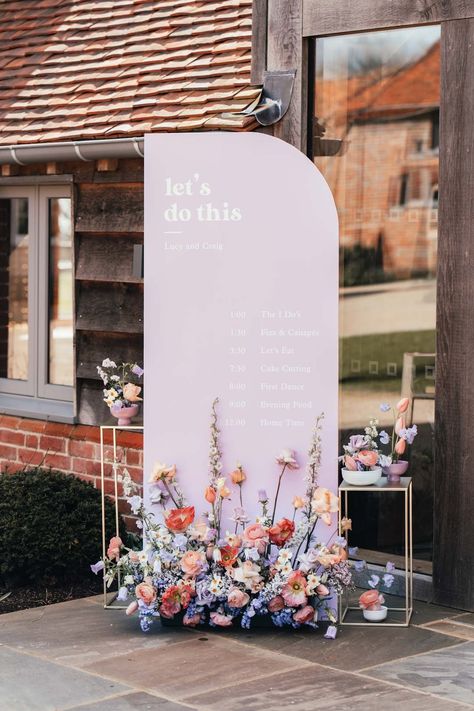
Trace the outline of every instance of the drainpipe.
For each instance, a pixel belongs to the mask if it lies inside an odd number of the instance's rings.
[[[79,141],[8,145],[0,145],[0,164],[10,164],[25,165],[35,163],[58,162],[80,160],[85,162],[109,158],[144,158],[144,137],[134,137],[132,138],[87,140]]]

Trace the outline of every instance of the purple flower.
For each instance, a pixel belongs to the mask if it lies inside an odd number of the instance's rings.
[[[368,581],[368,585],[372,588],[377,588],[375,587],[379,584],[380,580],[379,576],[372,574]]]
[[[186,548],[187,544],[187,538],[185,535],[181,534],[177,534],[174,538],[173,543],[176,548],[180,550],[182,550]]]
[[[388,588],[390,588],[392,585],[395,579],[393,575],[386,573],[385,575],[384,573],[383,579],[384,585]]]
[[[144,371],[138,364],[135,364],[132,368],[131,372],[140,377],[143,375]]]
[[[380,403],[380,411],[384,412],[388,412],[391,409],[390,404],[386,403],[382,403],[381,405]]]
[[[349,547],[348,550],[350,556],[354,556],[358,555],[358,550],[359,550],[357,546],[355,547]]]
[[[366,561],[362,560],[360,561],[355,561],[354,564],[354,569],[358,572],[360,572],[365,569],[366,565]]]
[[[196,583],[196,604],[201,606],[210,605],[215,601],[215,597],[208,588],[208,580],[203,580]]]
[[[246,560],[251,560],[255,561],[259,560],[260,555],[259,554],[257,549],[255,548],[246,548],[245,551],[245,556]]]
[[[127,588],[123,586],[119,590],[116,599],[119,601],[126,601],[128,598],[128,592]]]
[[[261,503],[265,503],[268,501],[268,497],[267,493],[265,489],[259,489],[258,492],[258,501]]]
[[[379,435],[380,441],[381,443],[385,445],[389,443],[390,439],[390,437],[386,431],[382,430]]]
[[[414,439],[417,434],[417,425],[413,425],[412,427],[408,428],[402,428],[400,431],[400,437],[405,440],[406,440],[409,445],[413,444]]]
[[[365,436],[361,435],[352,435],[349,439],[349,447],[353,450],[359,450],[365,447],[367,443]]]
[[[97,575],[98,573],[104,569],[104,564],[101,560],[96,563],[90,566],[92,572]]]
[[[347,544],[345,537],[341,536],[336,536],[334,540],[335,544],[341,547],[345,548]]]
[[[389,561],[388,561],[386,565],[386,571],[389,573],[393,573],[396,569],[396,568],[395,564]]]
[[[329,625],[326,632],[324,636],[326,639],[330,639],[334,640],[336,638],[337,634],[337,628],[333,625]]]

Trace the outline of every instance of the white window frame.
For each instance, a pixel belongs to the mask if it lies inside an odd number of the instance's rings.
[[[72,198],[70,184],[27,184],[23,185],[6,186],[0,184],[0,198],[28,198],[28,232],[29,236],[28,277],[28,379],[24,381],[7,378],[0,378],[0,413],[21,415],[68,422],[74,421],[74,387],[48,383],[49,357],[49,306],[48,302],[49,262],[49,198]]]

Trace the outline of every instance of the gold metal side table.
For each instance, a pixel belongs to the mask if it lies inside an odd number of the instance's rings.
[[[120,464],[117,452],[117,431],[143,431],[143,426],[114,426],[100,426],[101,480],[102,523],[102,550],[103,558],[105,559],[107,551],[105,516],[105,469],[106,465],[110,465],[112,470],[114,489],[115,519],[115,535],[120,536],[119,521],[120,517],[118,499],[119,472]],[[104,577],[103,590],[103,600],[105,609],[126,609],[128,605],[121,605],[113,604],[116,599],[118,592],[108,591]],[[105,447],[112,447],[112,459],[106,462],[105,453]],[[106,438],[106,432],[111,432],[112,436],[112,442],[107,445]],[[117,580],[117,587],[119,588],[121,583],[120,578],[120,573],[118,573]]]
[[[344,535],[348,545],[348,531],[342,532],[342,504],[344,500],[344,515],[349,518],[349,494],[360,494],[365,492],[385,494],[401,493],[404,498],[404,530],[405,584],[405,605],[401,607],[388,607],[387,621],[377,623],[365,621],[351,621],[355,616],[352,611],[358,610],[362,617],[362,610],[356,606],[350,606],[348,600],[348,593],[344,593],[339,599],[339,625],[361,626],[366,625],[379,626],[399,626],[408,627],[413,611],[413,530],[412,497],[412,477],[402,477],[400,483],[388,482],[387,477],[382,477],[372,486],[354,486],[342,481],[338,489],[339,497],[339,535]],[[400,620],[390,620],[390,612],[403,613]]]

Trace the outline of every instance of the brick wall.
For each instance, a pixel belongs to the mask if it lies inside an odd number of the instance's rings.
[[[0,415],[0,471],[14,472],[20,469],[41,466],[72,474],[91,483],[97,488],[101,487],[100,432],[98,427],[79,425],[72,425]],[[126,466],[134,481],[142,487],[143,477],[143,435],[137,432],[117,431],[117,456],[120,464]],[[114,493],[114,484],[112,468],[113,449],[110,445],[112,434],[106,432],[104,453],[106,463],[104,471],[104,489],[106,494],[113,497]],[[119,485],[119,509],[123,515],[129,528],[135,530],[134,521]]]

